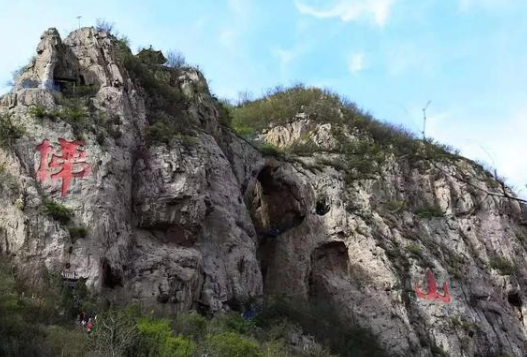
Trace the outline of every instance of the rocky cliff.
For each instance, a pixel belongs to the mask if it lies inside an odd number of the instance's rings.
[[[360,141],[362,132],[302,113],[285,122],[260,130],[250,143],[222,123],[222,107],[209,91],[201,72],[191,68],[169,68],[160,52],[145,50],[134,56],[124,43],[106,32],[83,27],[62,40],[54,28],[43,33],[34,59],[19,75],[11,92],[0,99],[2,146],[0,150],[0,251],[36,279],[43,270],[61,275],[64,279],[85,281],[88,287],[110,297],[152,304],[171,312],[196,308],[212,311],[235,309],[253,297],[283,295],[302,300],[325,300],[350,322],[371,329],[390,353],[405,356],[527,356],[527,212],[511,191],[475,163],[454,155],[419,156],[388,154],[364,175],[364,159],[345,171],[340,163],[347,160],[338,143]],[[284,152],[308,139],[311,153],[299,155],[266,154],[253,143],[268,143]]]

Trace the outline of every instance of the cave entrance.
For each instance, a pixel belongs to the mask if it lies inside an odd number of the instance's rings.
[[[328,202],[326,197],[319,197],[321,198],[317,199],[315,210],[317,215],[323,216],[327,214],[330,210],[330,206]]]
[[[279,254],[275,254],[281,249],[286,249],[283,245],[287,243],[279,238],[284,233],[300,225],[304,221],[307,211],[303,200],[299,198],[299,188],[297,183],[292,181],[280,171],[280,167],[268,165],[260,171],[251,198],[251,215],[258,237],[259,247],[257,251],[257,255],[260,265],[265,289],[268,284],[265,282],[273,280],[283,266],[280,262]]]
[[[74,92],[77,82],[76,80],[71,78],[67,78],[55,77],[54,80],[54,89],[63,93],[65,93]]]
[[[512,293],[508,294],[508,300],[509,304],[517,308],[521,309],[522,305],[522,301],[519,293],[517,291],[516,293]]]
[[[278,167],[266,166],[258,175],[252,199],[252,208],[251,212],[257,233],[261,236],[266,236],[275,237],[301,224],[305,217],[305,208],[298,198],[295,197],[294,193],[297,189],[292,182],[287,182],[283,176],[277,175]]]
[[[123,280],[121,274],[118,270],[113,268],[107,258],[103,258],[101,261],[102,275],[102,286],[108,288],[113,289],[117,287],[123,287]]]
[[[331,241],[323,244],[315,249],[312,254],[312,269],[309,281],[309,295],[310,299],[316,301],[323,300],[327,297],[333,295],[339,288],[350,284],[349,280],[350,274],[350,265],[348,249],[343,241]]]

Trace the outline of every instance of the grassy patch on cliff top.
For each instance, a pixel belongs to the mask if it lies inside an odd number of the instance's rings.
[[[170,65],[171,61],[166,59],[161,52],[151,48],[143,49],[136,55],[131,52],[126,43],[119,42],[119,55],[132,80],[144,91],[147,119],[149,123],[148,138],[150,143],[167,144],[176,136],[186,137],[195,135],[190,117],[187,111],[190,105],[190,99],[186,97],[179,85],[183,67],[176,65]]]
[[[431,140],[421,141],[412,133],[402,127],[376,120],[368,113],[358,108],[356,104],[331,91],[300,85],[296,85],[289,88],[277,87],[269,91],[261,98],[254,100],[245,100],[236,105],[230,105],[231,125],[240,135],[249,136],[263,129],[292,122],[297,114],[304,113],[306,117],[319,124],[332,123],[333,133],[340,143],[338,152],[365,157],[369,160],[380,161],[379,157],[392,153],[400,156],[405,155],[436,159],[457,157],[457,152],[450,147],[436,143]],[[351,141],[341,133],[344,127],[351,131],[356,132],[361,139],[357,141]],[[313,145],[308,150],[317,151],[322,151]],[[306,147],[302,147],[302,154],[306,154]]]

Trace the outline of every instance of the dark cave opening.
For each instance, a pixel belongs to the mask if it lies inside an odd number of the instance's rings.
[[[312,263],[312,270],[309,279],[309,298],[316,300],[332,295],[332,291],[328,291],[329,287],[327,283],[328,278],[340,278],[348,280],[350,267],[348,249],[344,242],[340,241],[331,241],[321,245],[314,250],[311,257]]]
[[[510,305],[515,306],[513,307],[521,308],[522,306],[522,300],[519,293],[517,291],[516,293],[512,293],[508,294],[507,299]]]
[[[280,265],[276,263],[277,256],[276,252],[285,242],[281,240],[281,235],[286,232],[300,225],[304,220],[307,212],[304,202],[297,197],[299,189],[296,183],[290,181],[284,176],[280,175],[279,167],[268,165],[263,168],[258,175],[256,183],[252,192],[251,203],[251,216],[257,233],[259,245],[257,253],[264,284],[264,291],[266,286],[266,281],[276,273],[274,267]]]
[[[323,216],[327,214],[329,212],[330,208],[330,206],[327,201],[326,197],[322,197],[317,200],[315,210],[317,215]]]
[[[113,289],[119,286],[122,287],[123,285],[123,280],[120,272],[115,269],[113,269],[107,258],[101,258],[102,277],[102,281],[103,287]]]
[[[262,236],[275,237],[301,224],[305,217],[305,207],[294,194],[296,190],[293,183],[285,181],[282,177],[275,175],[278,167],[266,166],[258,175],[256,184],[253,192],[251,213],[258,235]]]

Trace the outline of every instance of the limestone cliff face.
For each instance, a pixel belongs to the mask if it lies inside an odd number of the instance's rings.
[[[184,114],[194,131],[192,138],[180,136],[167,145],[148,142],[151,100],[120,59],[118,41],[109,34],[86,27],[70,34],[63,42],[54,28],[43,33],[35,59],[20,75],[12,91],[0,99],[0,115],[25,128],[24,136],[0,150],[0,250],[24,269],[35,272],[44,269],[73,279],[86,279],[88,286],[110,296],[139,300],[172,311],[201,307],[213,311],[228,309],[254,296],[284,294],[300,299],[325,299],[352,322],[372,329],[391,353],[408,356],[498,356],[502,355],[527,356],[527,236],[525,207],[511,198],[513,194],[468,160],[412,162],[394,156],[382,165],[382,174],[351,180],[332,163],[339,155],[321,158],[319,154],[287,160],[265,156],[219,123],[219,112],[200,72],[190,69],[181,70],[171,84],[186,97]],[[286,148],[308,134],[318,147],[328,149],[335,143],[330,124],[319,124],[300,114],[291,124],[268,129],[259,139]],[[35,114],[35,108],[44,106],[49,113],[64,108],[64,90],[69,84],[97,89],[87,105],[89,115],[99,121],[84,128],[80,139],[76,123]],[[48,201],[60,202],[75,213],[67,225],[50,216],[44,209]],[[75,235],[76,227],[84,227],[87,234]]]

